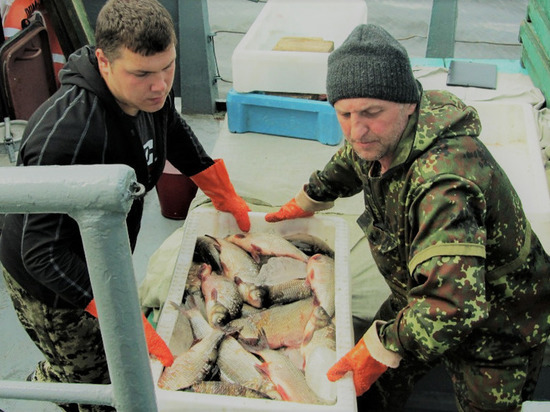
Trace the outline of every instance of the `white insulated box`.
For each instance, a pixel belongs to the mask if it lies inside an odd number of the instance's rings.
[[[337,217],[322,216],[271,223],[264,221],[265,213],[250,212],[251,232],[268,232],[284,236],[297,233],[305,233],[316,236],[333,248],[335,263],[335,313],[336,335],[336,355],[339,359],[354,347],[351,307],[351,297],[349,271],[349,235],[346,221]],[[160,412],[203,411],[228,411],[243,412],[271,411],[300,412],[307,411],[324,412],[353,412],[357,410],[355,391],[351,373],[336,382],[337,401],[331,405],[310,404],[266,399],[254,399],[234,396],[216,395],[179,391],[168,391],[156,387],[157,403]],[[231,214],[221,212],[209,207],[193,209],[185,221],[183,238],[168,296],[157,326],[157,332],[166,342],[170,341],[178,315],[177,311],[169,302],[181,302],[185,291],[187,277],[191,264],[197,237],[207,234],[217,237],[224,237],[228,235],[241,232]],[[159,361],[151,360],[151,365],[155,386],[159,379],[163,369]]]
[[[367,8],[365,0],[269,0],[234,51],[232,57],[233,89],[240,93],[259,91],[290,93],[326,94],[326,81],[328,52],[278,51],[272,50],[282,37],[320,38],[334,43],[334,48],[339,47],[356,26],[367,22]]]

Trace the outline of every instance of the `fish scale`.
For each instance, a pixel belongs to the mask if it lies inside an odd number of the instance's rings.
[[[225,334],[222,330],[212,329],[212,331],[204,338],[193,346],[186,352],[175,358],[173,364],[169,367],[165,368],[158,382],[158,386],[163,389],[172,390],[181,390],[205,379],[214,365],[218,355],[218,348]]]
[[[244,318],[239,318],[229,323],[230,326],[237,329],[241,328],[239,334],[239,338],[251,342],[257,342],[261,337],[261,333],[265,334],[266,340],[270,348],[276,348],[284,346],[300,346],[304,337],[304,330],[313,312],[314,308],[313,298],[302,299],[302,300],[282,305],[277,305]]]
[[[219,367],[221,375],[230,382],[236,383],[263,393],[272,399],[281,399],[273,383],[257,370],[256,366],[260,365],[261,361],[255,356],[244,348],[236,339],[230,336],[226,336],[220,346],[218,353],[217,366]]]
[[[304,375],[292,362],[288,357],[278,351],[269,349],[257,350],[257,354],[265,361],[258,368],[269,377],[276,386],[278,391],[284,400],[303,403],[318,404],[324,404],[323,400],[317,396],[307,383]]]

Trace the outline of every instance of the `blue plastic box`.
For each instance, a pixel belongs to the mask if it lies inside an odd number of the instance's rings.
[[[247,93],[238,93],[231,89],[228,93],[226,98],[228,125],[230,132],[237,133],[251,132],[306,139],[315,140],[328,145],[338,145],[342,139],[342,132],[333,108],[327,101],[322,101],[272,95],[268,95],[259,92]]]

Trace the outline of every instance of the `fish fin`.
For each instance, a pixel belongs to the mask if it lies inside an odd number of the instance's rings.
[[[183,311],[185,309],[183,305],[180,305],[176,303],[173,301],[169,301],[168,303],[177,310],[179,311]]]
[[[251,244],[251,247],[250,254],[255,262],[255,263],[259,264],[261,260],[262,249],[254,244]]]
[[[254,338],[245,338],[241,336],[238,337],[238,340],[245,349],[253,353],[257,353],[263,350],[270,349],[268,342],[267,336],[264,329],[260,328],[256,337]]]
[[[291,401],[291,400],[290,396],[286,393],[285,389],[280,385],[275,385],[275,387],[277,391],[281,396],[284,401]]]
[[[234,338],[238,335],[243,328],[243,326],[238,326],[227,324],[226,325],[221,328],[221,329],[225,334],[226,336],[230,336]]]
[[[193,294],[189,294],[183,303],[183,307],[185,310],[189,310],[194,308],[197,307],[196,296]]]
[[[268,349],[269,347],[268,338],[266,332],[264,328],[259,328],[258,342],[257,346],[261,349]]]
[[[220,242],[216,238],[212,237],[212,238],[214,241],[213,245],[215,249],[218,253],[221,253],[221,249],[222,249]]]
[[[309,285],[311,285],[311,281],[315,278],[315,271],[312,269],[310,269],[307,274],[306,281],[307,281]]]
[[[225,276],[230,277],[227,275],[229,271],[228,272],[228,267],[224,262],[220,262],[220,265],[221,271]]]
[[[313,328],[308,328],[306,325],[306,331],[305,331],[302,343],[302,346],[306,346],[311,340],[315,331]]]
[[[207,276],[211,274],[212,270],[212,266],[211,265],[206,263],[202,263],[200,269],[199,274],[198,272],[197,276],[201,281],[205,279]]]
[[[313,300],[312,302],[314,307],[320,306],[320,302],[315,294],[313,294]]]
[[[215,241],[215,244],[216,242],[219,246],[219,240],[214,236],[207,234],[205,234],[205,236]]]
[[[269,378],[269,363],[265,362],[264,362],[260,364],[255,364],[254,366],[259,373],[263,376],[267,378]]]

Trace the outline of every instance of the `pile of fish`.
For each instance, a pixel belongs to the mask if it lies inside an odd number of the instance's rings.
[[[180,390],[317,404],[334,404],[336,400],[336,384],[326,379],[326,372],[336,361],[336,352],[334,315],[335,311],[334,252],[327,244],[317,237],[305,233],[286,236],[261,232],[230,235],[224,238],[207,235],[197,237],[192,263],[187,279],[185,294],[181,303],[170,302],[179,309],[178,318],[169,345],[175,357],[173,365],[165,368],[158,382],[159,387],[168,390]]]

